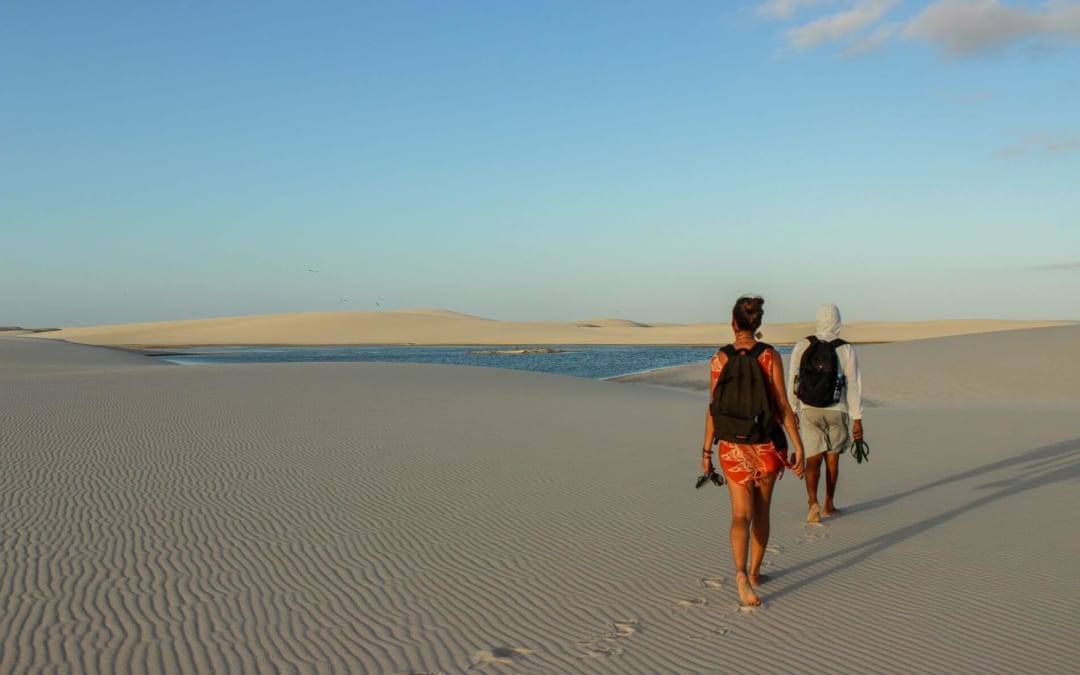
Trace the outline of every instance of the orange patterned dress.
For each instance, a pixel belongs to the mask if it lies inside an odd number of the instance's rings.
[[[781,455],[771,440],[765,443],[753,444],[743,444],[719,440],[718,453],[721,468],[729,484],[745,485],[770,475],[781,475],[785,466],[789,466],[786,457]],[[772,349],[766,349],[758,356],[758,361],[765,373],[767,382],[774,401],[779,400],[770,376],[773,357],[776,352]],[[719,352],[711,359],[711,378],[710,395],[715,387],[723,368]]]

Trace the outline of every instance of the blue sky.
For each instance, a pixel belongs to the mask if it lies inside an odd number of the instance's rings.
[[[1080,2],[785,0],[770,2],[409,1],[385,2],[9,2],[0,7],[0,325],[66,326],[284,312],[438,307],[500,319],[568,321],[601,317],[680,322],[723,321],[734,297],[748,290],[765,295],[767,321],[810,320],[818,303],[836,302],[848,320],[911,320],[956,317],[1080,319]]]

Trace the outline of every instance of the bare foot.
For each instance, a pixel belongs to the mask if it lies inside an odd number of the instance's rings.
[[[742,571],[736,574],[736,579],[741,605],[745,607],[760,606],[762,602],[754,592],[749,581],[747,574]]]
[[[756,588],[769,580],[769,576],[767,574],[757,573],[749,573],[749,582],[752,588]]]
[[[816,502],[810,506],[809,513],[807,517],[807,523],[821,523],[821,511],[820,507]]]
[[[832,505],[826,504],[821,513],[823,516],[830,517],[836,516],[841,514],[843,512],[841,510]]]

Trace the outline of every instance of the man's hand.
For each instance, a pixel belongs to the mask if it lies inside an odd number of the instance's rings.
[[[791,466],[792,471],[800,480],[804,474],[804,453],[800,450],[796,450],[794,458],[794,462]]]
[[[852,435],[855,440],[861,440],[863,437],[863,427],[861,418],[853,421]]]

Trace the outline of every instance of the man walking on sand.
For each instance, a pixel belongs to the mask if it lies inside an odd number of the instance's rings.
[[[809,508],[807,522],[818,523],[822,518],[838,514],[834,499],[838,478],[840,456],[850,445],[852,438],[859,441],[863,436],[861,389],[861,379],[854,347],[839,338],[841,319],[839,309],[834,304],[824,304],[817,309],[815,334],[796,342],[791,357],[787,389],[800,426],[800,433],[805,449],[805,477]],[[824,508],[818,502],[818,486],[823,462],[826,469]]]

